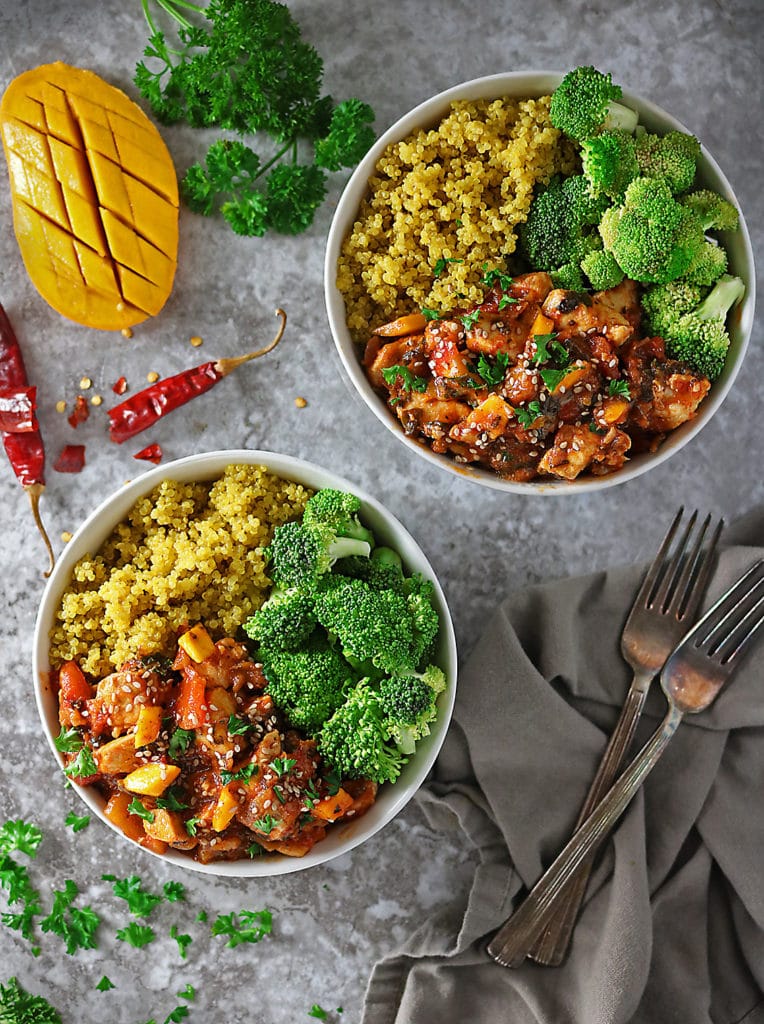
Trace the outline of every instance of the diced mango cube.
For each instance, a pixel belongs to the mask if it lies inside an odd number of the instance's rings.
[[[173,764],[157,763],[150,763],[141,766],[124,778],[122,785],[128,792],[141,795],[160,796],[177,779],[181,770],[179,766]]]
[[[163,710],[160,706],[142,706],[139,711],[134,738],[134,744],[136,748],[148,745],[156,740],[161,730]]]
[[[235,793],[231,791],[230,783],[221,789],[216,805],[213,812],[212,823],[213,830],[219,832],[223,831],[231,822],[238,808],[238,799]]]
[[[178,641],[179,646],[184,650],[193,661],[200,663],[215,653],[216,648],[208,632],[202,624],[197,624],[182,635]]]

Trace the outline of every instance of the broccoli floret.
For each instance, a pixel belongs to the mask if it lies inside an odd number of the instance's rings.
[[[307,526],[321,525],[329,527],[338,537],[346,537],[367,542],[371,548],[375,545],[372,532],[363,526],[358,517],[361,506],[360,500],[353,494],[330,488],[324,488],[315,493],[306,504],[303,516],[303,524]]]
[[[664,284],[656,284],[645,289],[642,298],[642,308],[647,320],[647,328],[656,335],[665,336],[680,317],[694,308],[702,301],[702,289],[683,278]]]
[[[318,736],[318,749],[324,760],[343,777],[370,779],[379,783],[395,781],[406,759],[390,741],[383,707],[379,697],[366,680],[362,680],[351,692],[347,699],[324,725]]]
[[[735,206],[720,195],[710,190],[701,189],[680,197],[678,201],[693,211],[700,220],[705,230],[736,230],[739,225],[739,215]]]
[[[404,587],[409,610],[411,615],[414,636],[410,664],[416,669],[430,653],[439,629],[439,619],[438,614],[432,603],[434,588],[432,582],[419,574],[415,574],[405,581]]]
[[[268,685],[268,691],[276,704],[285,714],[290,724],[311,734],[321,728],[343,702],[347,691],[354,683],[354,674],[350,666],[326,638],[317,633],[299,650],[287,651],[262,644],[259,651]]]
[[[633,136],[623,131],[604,131],[583,141],[581,149],[583,172],[593,195],[597,196],[604,195],[616,200],[620,200],[628,185],[640,172],[635,153],[635,144]]]
[[[585,288],[585,283],[580,267],[578,263],[570,263],[551,271],[550,276],[555,287],[573,291],[583,291]]]
[[[244,624],[243,629],[250,638],[273,647],[291,650],[300,646],[312,633],[317,623],[314,608],[314,602],[310,594],[296,590],[283,590],[275,589],[265,603]]]
[[[685,361],[698,372],[713,382],[723,370],[730,341],[725,322],[729,310],[742,299],[745,289],[741,278],[725,275],[718,282],[700,306],[680,317],[667,333],[666,337],[668,354],[673,358]]]
[[[316,614],[321,625],[340,640],[345,657],[355,666],[369,662],[387,674],[417,667],[413,657],[420,645],[415,642],[415,628],[408,598],[391,590],[374,590],[361,579],[346,579],[332,586],[328,591],[319,593],[316,598]]]
[[[624,130],[634,132],[638,119],[636,112],[616,102],[622,95],[621,87],[613,84],[610,74],[604,74],[591,66],[582,66],[575,69],[567,74],[552,95],[550,110],[550,118],[554,126],[573,139],[582,141],[603,128]]]
[[[700,154],[700,145],[696,137],[677,131],[672,131],[662,136],[645,133],[638,136],[635,145],[636,158],[641,176],[662,180],[672,193],[676,195],[685,191],[691,186],[695,176],[697,160]]]
[[[579,175],[562,179],[554,178],[548,187],[536,195],[531,205],[526,222],[520,229],[521,246],[533,269],[552,271],[570,264],[578,266],[585,255],[601,245],[593,226],[598,223],[608,203],[607,197],[594,197],[590,192],[586,179]]]
[[[591,283],[592,288],[597,291],[605,290],[616,287],[624,278],[624,274],[610,250],[603,249],[592,252],[583,258],[581,268],[585,272]]]
[[[292,521],[276,528],[271,544],[265,551],[270,561],[270,576],[277,585],[284,588],[303,587],[311,588],[322,574],[327,573],[338,558],[354,555],[369,557],[370,547],[368,542],[347,537],[338,537],[332,529],[324,524],[307,525]]]
[[[390,548],[384,547],[378,547],[373,550],[370,558],[353,557],[340,560],[334,565],[334,572],[348,577],[362,579],[374,590],[394,590],[402,593],[405,578],[403,574],[400,556]]]
[[[391,735],[401,752],[408,755],[414,752],[416,742],[430,733],[430,724],[437,716],[436,698],[446,687],[445,675],[437,666],[429,665],[423,673],[416,673],[401,677],[394,676],[381,681],[379,685],[380,700],[383,705]]]
[[[728,263],[726,252],[724,248],[706,240],[683,277],[692,284],[704,287],[713,285],[727,270]]]
[[[601,223],[600,232],[605,244],[628,277],[646,283],[663,283],[676,279],[685,273],[702,247],[704,240],[703,227],[692,212],[678,203],[662,180],[641,177],[634,180],[627,189],[623,206],[611,209]]]

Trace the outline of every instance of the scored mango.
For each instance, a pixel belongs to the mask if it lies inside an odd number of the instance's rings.
[[[15,231],[27,272],[40,293],[55,310],[77,322],[97,329],[122,330],[159,313],[171,291],[177,265],[178,231],[178,186],[172,159],[158,131],[141,109],[123,93],[92,72],[58,62],[37,67],[18,76],[7,88],[0,104],[0,126],[10,179]]]

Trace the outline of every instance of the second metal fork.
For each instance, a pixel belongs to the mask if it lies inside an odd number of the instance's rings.
[[[711,515],[707,516],[695,534],[698,512],[692,513],[674,550],[672,544],[681,526],[685,509],[680,508],[645,576],[623,630],[621,642],[621,653],[635,673],[620,715],[576,823],[576,829],[586,819],[614,780],[632,739],[652,681],[680,639],[694,621],[709,577],[713,555],[723,524],[722,520],[711,530]],[[558,907],[541,935],[534,940],[531,936],[526,954],[536,962],[551,966],[558,966],[565,958],[596,854],[596,850],[581,866],[558,901]]]

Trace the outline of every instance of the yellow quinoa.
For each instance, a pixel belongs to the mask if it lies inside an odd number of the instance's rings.
[[[264,602],[271,584],[265,572],[264,547],[269,544],[275,527],[300,516],[311,493],[300,484],[280,479],[260,466],[232,465],[218,481],[187,484],[167,480],[138,501],[95,556],[88,555],[76,564],[70,585],[65,592],[51,634],[50,663],[55,668],[74,658],[84,671],[98,677],[108,674],[130,657],[157,652],[174,654],[176,631],[185,624],[203,623],[215,639],[232,634]]]
[[[577,168],[575,149],[549,121],[549,95],[538,99],[455,101],[446,117],[432,129],[419,131],[387,148],[379,159],[352,230],[344,242],[338,264],[337,285],[345,300],[348,327],[356,340],[367,338],[371,329],[405,312],[423,307],[444,310],[479,301],[483,293],[480,282],[484,262],[494,267],[515,250],[518,225],[526,219],[536,183],[546,183],[556,173],[573,174]],[[436,278],[434,268],[442,260],[448,260],[441,274]]]

